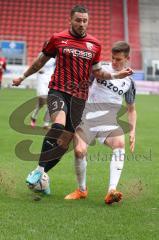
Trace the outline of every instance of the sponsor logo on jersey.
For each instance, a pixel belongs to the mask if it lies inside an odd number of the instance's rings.
[[[118,93],[118,95],[123,95],[124,91],[120,89],[111,82],[109,82],[105,80],[103,80],[97,79],[97,81],[98,83],[103,85],[109,89],[116,93]]]
[[[92,50],[93,46],[93,44],[89,42],[86,42],[86,45],[89,50]]]
[[[91,60],[93,56],[94,55],[90,52],[85,51],[71,48],[64,48],[63,51],[63,53],[68,55],[69,54],[76,57],[87,59]]]
[[[61,43],[66,44],[68,43],[68,40],[64,41],[63,39],[61,42]]]

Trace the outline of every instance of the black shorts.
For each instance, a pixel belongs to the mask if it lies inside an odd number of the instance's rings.
[[[75,97],[67,93],[59,91],[52,89],[50,89],[48,95],[48,100],[47,98],[49,112],[51,116],[55,112],[63,110],[65,112],[66,116],[66,123],[65,130],[72,132],[75,132],[76,127],[78,126],[81,121],[81,119],[85,105],[85,100],[78,98]]]

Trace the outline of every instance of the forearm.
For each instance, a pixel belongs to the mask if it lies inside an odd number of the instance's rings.
[[[37,64],[36,61],[32,64],[33,65],[29,67],[24,73],[24,77],[26,78],[30,76],[40,70],[40,68],[44,65]]]
[[[130,132],[136,133],[135,132],[136,128],[136,124],[137,116],[136,110],[132,110],[134,111],[128,111],[128,121],[130,125]]]
[[[24,79],[39,71],[45,64],[50,58],[45,56],[42,52],[33,63],[24,73],[22,78]]]
[[[18,78],[14,79],[13,80],[12,86],[19,86],[25,78],[29,77],[30,76],[40,70],[50,58],[50,57],[45,56],[42,52],[38,57],[28,69],[24,72],[23,76],[22,76]]]
[[[102,79],[107,80],[113,79],[112,78],[112,74],[106,71],[102,70],[97,70],[93,72],[94,75],[96,79],[104,80]]]
[[[107,80],[111,80],[124,78],[128,76],[132,75],[133,72],[132,69],[128,68],[126,69],[124,69],[115,73],[110,73],[106,71],[101,69],[97,70],[94,70],[93,73],[96,79]]]

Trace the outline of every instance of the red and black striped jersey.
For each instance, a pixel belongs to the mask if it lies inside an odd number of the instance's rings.
[[[49,41],[45,46],[42,51],[46,56],[56,57],[56,67],[53,75],[49,84],[49,88],[61,91],[77,97],[86,100],[88,95],[89,81],[90,73],[92,69],[92,66],[100,62],[101,46],[98,40],[92,36],[88,34],[82,38],[78,38],[72,35],[68,29],[64,31],[59,33],[54,34]]]
[[[0,57],[0,83],[2,81],[2,77],[3,73],[6,69],[6,63],[7,65],[6,60],[4,57]]]

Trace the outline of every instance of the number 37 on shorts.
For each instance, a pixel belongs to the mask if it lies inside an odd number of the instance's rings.
[[[52,104],[52,110],[54,111],[58,111],[63,109],[64,108],[64,104],[65,104],[63,100],[58,100],[60,101],[55,100],[57,101],[53,101]]]
[[[67,108],[65,105],[66,105],[64,99],[63,99],[59,96],[52,94],[48,96],[48,106],[50,114],[54,114],[53,113],[63,110],[64,112],[66,107]]]

